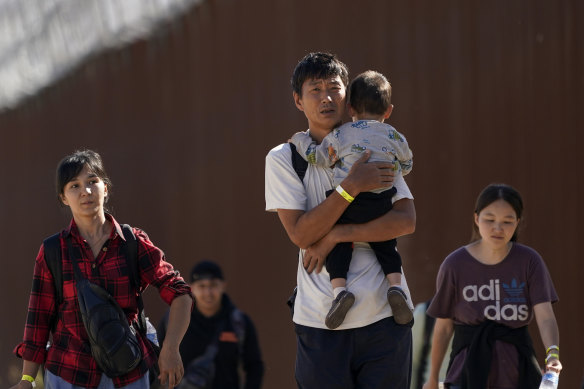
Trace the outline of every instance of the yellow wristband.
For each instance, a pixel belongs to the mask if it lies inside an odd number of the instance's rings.
[[[559,355],[554,353],[550,354],[549,353],[545,359],[545,364],[547,364],[549,359],[552,358],[558,359],[559,361]]]
[[[23,375],[21,379],[22,380],[28,381],[32,383],[33,382],[36,380],[31,376],[29,375]]]
[[[336,187],[336,191],[346,200],[350,203],[353,202],[354,198],[355,197],[353,197],[343,189],[341,185],[339,185]]]
[[[31,383],[33,388],[37,387],[36,386],[35,382],[35,378],[29,375],[22,375],[21,381],[27,381]]]
[[[559,346],[555,345],[552,345],[550,346],[546,349],[546,354],[549,354],[552,349],[558,350],[556,351],[558,352],[560,351]]]

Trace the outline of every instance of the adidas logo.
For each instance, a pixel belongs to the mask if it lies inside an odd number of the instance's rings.
[[[503,283],[502,285],[504,290],[509,297],[502,300],[505,302],[526,302],[525,297],[522,297],[525,284],[524,282],[518,285],[518,282],[514,279],[512,279],[511,283],[507,284]]]
[[[489,301],[493,301],[494,303],[484,308],[484,314],[487,319],[498,321],[500,320],[513,321],[523,321],[527,319],[529,315],[529,310],[527,304],[516,304],[519,303],[525,303],[526,299],[522,296],[524,292],[525,283],[519,284],[514,278],[510,284],[500,283],[499,279],[494,280],[490,280],[488,284],[482,285],[468,285],[463,288],[462,293],[464,300],[468,302]],[[501,284],[505,293],[508,297],[503,298],[502,302],[507,304],[501,306]]]

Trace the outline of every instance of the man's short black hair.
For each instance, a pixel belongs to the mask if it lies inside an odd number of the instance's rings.
[[[333,54],[322,52],[308,53],[295,67],[291,80],[291,85],[294,92],[301,96],[302,94],[302,86],[306,80],[315,79],[323,79],[335,76],[339,76],[346,88],[348,82],[348,67]]]
[[[218,279],[223,280],[223,274],[221,269],[219,265],[214,262],[207,260],[203,260],[194,266],[191,271],[191,283],[194,282],[205,279]]]

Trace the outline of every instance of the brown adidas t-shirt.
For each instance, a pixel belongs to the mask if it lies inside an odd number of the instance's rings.
[[[429,315],[438,318],[451,318],[455,324],[477,325],[488,319],[515,328],[527,325],[533,318],[533,306],[543,302],[556,302],[558,298],[548,271],[541,257],[535,250],[523,245],[514,243],[510,251],[503,261],[494,265],[484,265],[471,255],[464,246],[449,255],[441,265],[437,278],[437,291],[428,310]],[[509,389],[516,388],[518,384],[518,355],[515,346],[497,340],[493,351],[488,388],[493,389]],[[456,357],[445,379],[446,383],[459,384],[461,372],[466,354],[466,350],[462,350]]]

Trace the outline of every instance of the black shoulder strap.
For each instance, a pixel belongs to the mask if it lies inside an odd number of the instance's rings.
[[[138,318],[138,325],[140,330],[144,335],[146,332],[146,321],[144,313],[144,306],[142,298],[141,282],[140,282],[138,258],[138,242],[131,226],[127,224],[120,225],[121,226],[125,241],[122,245],[121,249],[126,261],[129,273],[130,282],[137,294]]]
[[[121,248],[128,265],[130,281],[138,295],[137,299],[139,320],[138,321],[141,328],[146,334],[146,324],[143,309],[144,307],[141,294],[138,261],[138,243],[131,227],[125,223],[122,227],[125,240]],[[60,232],[45,239],[43,243],[45,259],[47,266],[53,277],[57,303],[59,306],[63,301],[63,281],[62,262],[60,242]]]
[[[132,227],[127,224],[120,225],[121,226],[125,241],[121,246],[122,253],[126,259],[129,271],[130,282],[135,289],[139,294],[141,293],[140,286],[139,270],[138,261],[138,245],[137,240],[133,231]]]
[[[293,143],[289,143],[292,153],[292,164],[295,171],[299,177],[302,182],[304,180],[303,179],[307,170],[308,164],[308,163],[298,152],[294,144]]]
[[[234,308],[231,314],[231,323],[233,327],[238,340],[239,352],[241,359],[243,356],[243,347],[245,339],[245,335],[246,327],[245,319],[243,314],[238,308]]]
[[[43,243],[44,251],[45,261],[50,272],[53,277],[57,304],[60,305],[63,301],[63,283],[62,264],[60,240],[60,233],[57,233],[45,239]]]

